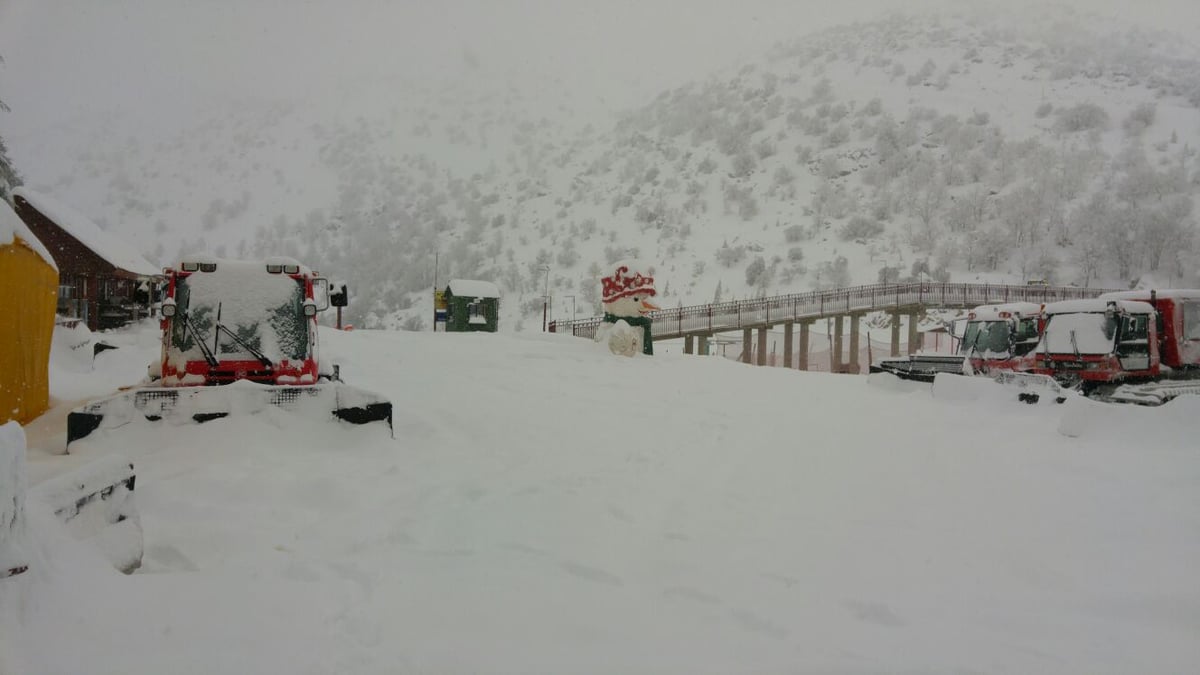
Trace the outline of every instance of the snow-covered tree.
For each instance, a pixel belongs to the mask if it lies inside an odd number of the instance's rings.
[[[756,290],[761,291],[765,290],[770,281],[770,276],[768,273],[768,267],[763,256],[757,256],[748,266],[745,271],[745,276],[746,284]]]
[[[1135,137],[1141,134],[1154,123],[1157,112],[1156,104],[1152,102],[1137,105],[1122,122],[1122,126],[1127,136]]]
[[[0,137],[0,199],[7,201],[11,201],[11,189],[21,184],[20,177],[7,154],[8,152],[3,137]]]
[[[1070,133],[1095,129],[1103,130],[1107,127],[1109,120],[1109,115],[1103,107],[1094,103],[1087,102],[1078,104],[1069,108],[1056,110],[1058,117],[1055,124],[1055,130],[1066,133]]]
[[[21,184],[21,179],[8,155],[8,151],[3,137],[0,137],[0,198],[11,202],[11,189]],[[0,112],[8,112],[9,108],[0,98]],[[3,64],[3,57],[0,57],[0,64]]]

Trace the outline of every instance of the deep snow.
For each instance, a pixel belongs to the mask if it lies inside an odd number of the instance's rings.
[[[1116,408],[1074,398],[1065,405],[1022,406],[990,382],[961,379],[932,397],[929,388],[895,380],[797,372],[674,353],[622,359],[588,340],[548,335],[340,332],[322,329],[323,352],[352,384],[386,393],[395,404],[395,439],[382,424],[359,429],[274,413],[188,426],[137,426],[99,433],[75,445],[69,458],[47,453],[61,436],[31,433],[30,476],[35,483],[63,465],[121,452],[134,459],[146,552],[143,570],[122,577],[31,503],[28,508],[34,545],[30,573],[0,583],[0,673],[598,673],[885,672],[1084,673],[1191,672],[1200,661],[1200,461],[1194,445],[1200,399],[1182,399],[1158,409]],[[124,345],[95,366],[114,386],[140,379],[156,343],[146,327],[141,334],[109,337]]]

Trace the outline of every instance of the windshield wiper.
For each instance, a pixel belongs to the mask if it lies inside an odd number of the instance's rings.
[[[260,351],[250,345],[232,331],[220,323],[221,307],[221,303],[218,303],[218,307],[216,323],[216,333],[214,341],[214,348],[219,341],[222,331],[226,335],[241,347],[257,358],[264,367],[273,368],[273,362]]]
[[[218,324],[217,330],[222,332],[244,349],[250,353],[263,364],[262,365],[268,368],[273,368],[273,362],[260,351],[256,349],[223,325]]]
[[[975,356],[978,352],[975,346],[973,344],[965,353],[963,357],[962,370],[964,375],[971,375],[975,374],[975,369],[971,362],[973,356]]]
[[[199,347],[206,362],[210,367],[214,368],[218,366],[218,362],[212,350],[210,350],[201,337],[194,323],[190,317],[190,313],[184,313],[183,318],[186,329],[191,332],[194,341]]]
[[[1076,337],[1076,330],[1071,330],[1069,334],[1070,338],[1070,342],[1072,346],[1073,350],[1078,361],[1083,361],[1082,356],[1078,347]]]

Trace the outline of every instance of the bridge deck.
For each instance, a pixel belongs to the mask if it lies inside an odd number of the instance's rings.
[[[1113,290],[1071,287],[940,283],[909,283],[905,284],[878,284],[704,305],[659,310],[651,313],[653,340],[671,339],[691,335],[711,335],[717,333],[879,311],[911,313],[927,309],[970,309],[981,305],[1014,302],[1048,303],[1062,300],[1091,298]],[[550,324],[550,332],[569,332],[575,336],[592,338],[602,318],[595,317],[571,321],[555,321]]]

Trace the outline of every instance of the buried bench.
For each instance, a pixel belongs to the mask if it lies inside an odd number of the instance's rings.
[[[94,461],[39,484],[29,490],[29,498],[35,499],[49,507],[75,538],[92,544],[119,570],[128,574],[140,567],[143,553],[142,530],[134,496],[136,478],[133,462],[117,454]]]

